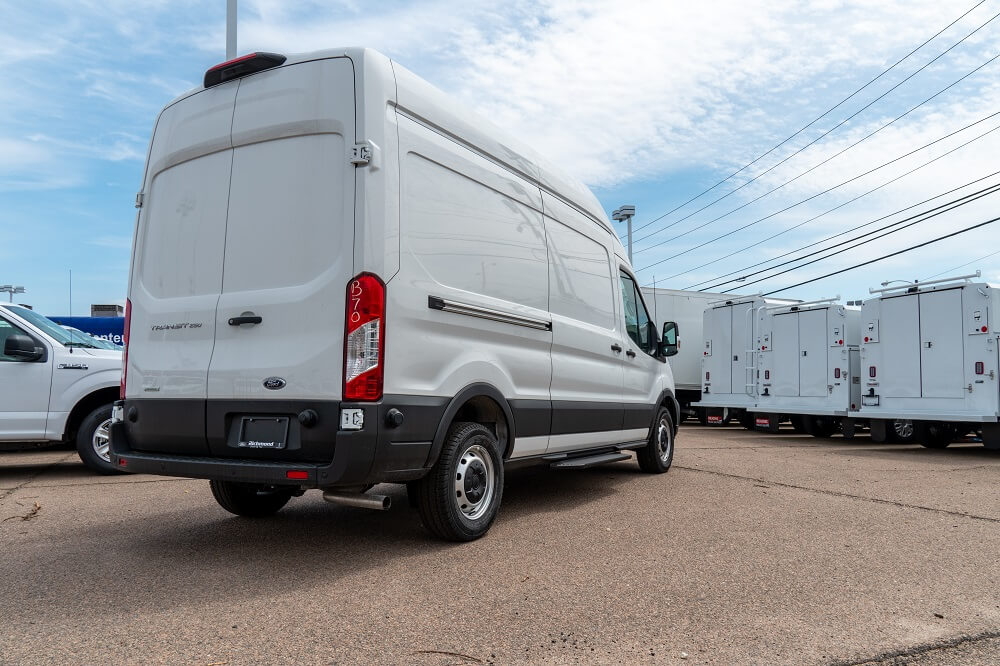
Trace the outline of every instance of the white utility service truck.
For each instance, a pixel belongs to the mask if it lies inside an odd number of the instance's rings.
[[[846,417],[860,402],[859,357],[860,327],[860,307],[838,305],[835,298],[807,303],[772,305],[757,309],[757,399],[754,424],[774,432],[786,417],[800,430],[818,437],[827,437],[841,429],[846,437],[853,437],[855,423]]]
[[[125,376],[112,430],[112,462],[120,470],[208,479],[215,498],[226,510],[246,517],[271,514],[308,489],[318,488],[333,503],[384,509],[390,498],[364,493],[377,483],[404,483],[428,531],[450,540],[472,540],[486,533],[501,503],[505,465],[535,462],[569,470],[636,457],[642,470],[658,474],[670,468],[679,413],[668,358],[677,348],[661,341],[625,253],[599,202],[586,187],[387,57],[367,49],[353,48],[289,56],[259,52],[210,68],[200,86],[167,105],[155,123],[140,195],[128,294]]]
[[[972,275],[871,290],[877,297],[864,302],[861,311],[861,406],[852,416],[868,420],[874,439],[886,439],[886,429],[895,420],[912,421],[915,438],[927,447],[945,447],[955,439],[972,431],[979,431],[986,447],[1000,448],[1000,366],[998,359],[1000,327],[1000,289],[977,279],[982,275],[978,272]]]
[[[709,304],[727,298],[727,294],[645,287],[642,291],[658,329],[669,333],[669,323],[674,322],[678,345],[678,353],[669,360],[674,380],[677,399],[681,405],[682,417],[695,416],[704,423],[708,421],[704,410],[691,407],[701,399],[702,348],[704,313]]]
[[[759,312],[768,306],[791,304],[795,301],[754,296],[735,296],[709,303],[703,313],[703,344],[701,348],[702,368],[701,376],[702,392],[700,401],[692,406],[703,410],[708,423],[726,423],[734,416],[747,428],[753,428],[753,415],[757,402],[757,325]]]

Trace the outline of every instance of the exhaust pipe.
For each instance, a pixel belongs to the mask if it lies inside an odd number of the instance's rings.
[[[360,493],[343,493],[331,491],[323,491],[323,500],[339,505],[378,510],[388,510],[391,505],[391,497],[383,495],[368,495]]]

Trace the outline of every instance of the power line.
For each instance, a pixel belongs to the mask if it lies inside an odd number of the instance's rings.
[[[642,230],[701,197],[781,147],[823,118],[832,111],[887,74],[898,65],[928,44],[946,30],[960,21],[986,0],[982,0],[973,6],[955,20],[939,30],[932,36],[884,70],[874,78],[828,109],[788,137],[752,161],[744,165],[715,184],[660,216],[638,227],[635,231]],[[762,173],[722,197],[684,217],[669,224],[658,231],[662,231],[680,223],[755,181],[769,171],[779,166],[832,132],[877,102],[897,88],[911,79],[937,60],[970,37],[997,17],[994,16],[910,75],[829,130]],[[638,240],[648,238],[653,234],[649,234]]]
[[[695,271],[751,249],[808,224],[916,172],[937,161],[944,158],[995,131],[1000,128],[999,126],[985,132],[946,152],[925,162],[910,170],[829,209],[815,216],[747,246],[712,260],[669,276],[665,279],[672,279]],[[794,250],[785,254],[714,278],[697,283],[686,288],[691,288],[729,276],[797,251]],[[952,190],[873,221],[863,226],[867,226],[890,216],[927,202],[956,190]],[[989,177],[994,174],[990,174],[954,189],[961,188]],[[842,235],[852,230],[838,234]],[[730,282],[735,280],[730,280],[722,283]]]
[[[960,230],[889,254],[814,278],[762,294],[762,296],[768,296],[824,279],[891,258],[947,239],[994,223],[1000,220],[1000,216]]]
[[[992,173],[911,205],[862,224],[826,237],[776,256],[715,278],[687,286],[685,289],[692,289],[710,282],[715,283],[699,290],[706,291],[715,289],[730,283],[744,281],[748,278],[793,262],[801,258],[795,258],[755,272],[719,282],[714,282],[725,277],[738,274],[761,265],[766,264],[826,242],[889,218],[937,199],[999,174],[1000,170]],[[898,224],[914,218],[909,217],[892,224]]]
[[[1000,254],[1000,249],[991,253],[941,272],[920,279],[918,282],[926,282],[926,281],[940,276],[979,262],[986,259]]]
[[[985,190],[953,201],[910,218],[867,233],[860,236],[814,252],[787,263],[791,263],[847,245],[854,244],[826,255],[744,284],[741,288],[772,279],[780,275],[803,268],[880,239],[926,221],[1000,191],[1000,184],[996,184]],[[864,240],[860,239],[891,228],[896,227],[880,235]],[[897,226],[915,218],[921,218],[901,226]]]
[[[790,179],[731,210],[706,222],[658,243],[636,250],[636,254],[659,246],[690,234],[706,227],[752,204],[792,183],[843,154],[909,114],[993,62],[1000,57],[1000,53],[994,56],[957,80],[937,92],[851,144]],[[644,237],[649,238],[653,233]],[[669,226],[660,230],[666,230]],[[999,12],[996,16],[1000,16]]]
[[[884,163],[838,184],[777,211],[697,245],[648,265],[638,270],[645,270],[669,260],[693,251],[769,219],[848,184],[898,161],[910,156],[926,148],[998,115],[1000,115],[1000,111],[997,111],[954,131]]]
[[[792,134],[765,152],[705,190],[649,222],[642,225],[632,232],[638,231],[651,225],[699,198],[729,180],[782,146],[789,141],[794,138],[865,89],[906,60],[985,2],[985,0],[981,0],[964,13],[866,83],[833,106]]]

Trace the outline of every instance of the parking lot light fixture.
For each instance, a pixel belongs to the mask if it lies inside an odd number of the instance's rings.
[[[9,285],[0,285],[0,293],[9,293],[9,302],[13,302],[13,295],[18,294],[25,293],[25,288],[22,286],[16,286],[7,284]]]

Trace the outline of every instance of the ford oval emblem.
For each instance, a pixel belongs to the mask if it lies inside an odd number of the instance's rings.
[[[266,389],[271,390],[280,390],[286,386],[286,382],[283,378],[277,377],[269,377],[263,380],[263,385]]]

